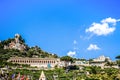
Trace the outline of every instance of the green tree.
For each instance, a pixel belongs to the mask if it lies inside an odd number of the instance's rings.
[[[120,55],[119,55],[115,57],[117,58],[115,59],[120,59]]]
[[[119,55],[115,57],[117,58],[115,59],[117,59],[116,62],[120,68],[120,55]]]
[[[73,58],[69,56],[64,56],[59,59],[62,61],[69,61],[73,62]]]
[[[20,34],[19,39],[21,44],[25,43],[25,41]]]
[[[113,62],[105,62],[107,63],[104,65],[109,66],[111,67],[115,65],[115,63]]]

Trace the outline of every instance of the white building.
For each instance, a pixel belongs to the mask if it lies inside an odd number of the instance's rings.
[[[45,68],[49,68],[47,67],[53,68],[57,65],[61,64],[60,63],[60,59],[58,58],[31,58],[25,57],[27,58],[17,57],[12,57],[7,61],[9,62],[21,64],[27,64],[34,67]]]
[[[90,62],[90,65],[93,66],[98,66],[102,68],[104,68],[104,67],[106,63],[106,61],[112,62],[111,61],[109,57],[106,57],[102,55],[102,56],[97,57],[99,58],[93,59],[94,60]]]
[[[70,65],[71,65],[71,61],[60,61],[59,66],[60,67],[66,67]]]
[[[75,65],[82,66],[89,66],[89,61],[75,61]]]

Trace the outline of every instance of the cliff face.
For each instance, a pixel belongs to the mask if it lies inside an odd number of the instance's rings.
[[[26,47],[22,40],[21,41],[21,36],[19,34],[15,34],[15,38],[11,40],[11,42],[6,44],[5,46],[4,44],[4,49],[17,49],[21,51],[23,51],[27,48]]]

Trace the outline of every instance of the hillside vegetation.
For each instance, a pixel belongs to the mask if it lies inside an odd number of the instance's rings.
[[[44,57],[51,58],[55,58],[59,57],[55,54],[54,54],[44,51],[39,47],[38,46],[30,47],[26,44],[24,39],[23,39],[21,35],[17,38],[18,40],[20,41],[16,42],[16,35],[15,38],[10,38],[6,40],[1,41],[0,44],[0,61],[5,61],[9,59],[10,57],[14,57],[18,56],[19,57],[35,57],[46,58]],[[20,50],[19,48],[20,46]],[[21,49],[22,48],[24,49]]]

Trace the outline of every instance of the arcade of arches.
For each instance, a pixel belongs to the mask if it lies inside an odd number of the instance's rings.
[[[50,64],[52,68],[53,67],[54,67],[60,63],[60,59],[58,58],[28,58],[16,57],[12,57],[7,61],[9,62],[21,64],[27,64],[31,66],[41,67],[45,67],[46,68],[48,64]]]

